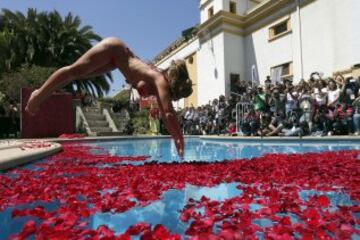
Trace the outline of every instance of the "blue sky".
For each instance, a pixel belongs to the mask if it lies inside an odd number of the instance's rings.
[[[55,9],[60,12],[63,16],[70,12],[80,17],[83,24],[92,26],[95,32],[103,37],[113,36],[120,38],[125,41],[138,56],[146,60],[150,60],[169,45],[173,41],[180,36],[182,31],[198,23],[199,19],[198,0],[92,0],[0,0],[0,9],[5,8],[15,11],[26,12],[28,8],[35,8],[39,11],[51,11]],[[122,75],[114,71],[113,73],[115,80],[109,95],[113,95],[120,89],[124,82]]]

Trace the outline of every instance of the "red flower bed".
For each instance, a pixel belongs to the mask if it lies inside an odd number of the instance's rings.
[[[147,157],[115,157],[107,155],[94,155],[90,153],[91,148],[86,146],[64,145],[64,151],[42,162],[36,163],[34,169],[15,169],[0,177],[0,212],[9,207],[37,202],[60,202],[60,208],[47,212],[43,206],[37,206],[21,210],[16,208],[12,212],[12,217],[31,216],[40,221],[29,220],[23,227],[22,231],[12,238],[23,239],[33,234],[38,239],[130,239],[130,235],[141,235],[141,239],[180,239],[179,235],[172,233],[161,225],[151,226],[146,223],[138,223],[119,236],[106,226],[100,226],[97,230],[88,229],[88,217],[98,212],[122,213],[134,207],[144,206],[160,199],[162,194],[169,189],[184,189],[185,184],[210,187],[223,183],[238,182],[243,194],[239,196],[220,202],[203,197],[198,201],[190,199],[181,213],[180,220],[190,224],[185,234],[194,239],[256,239],[259,232],[267,239],[291,239],[295,237],[305,239],[348,239],[353,234],[359,234],[355,227],[360,221],[355,215],[360,213],[360,162],[357,158],[360,151],[349,151],[299,154],[271,154],[251,160],[237,160],[214,163],[184,163],[162,164],[150,163],[139,166],[115,164],[124,161],[144,161]],[[330,201],[327,192],[337,192],[348,195],[354,204],[337,206]],[[298,196],[300,190],[315,190],[316,194],[307,201]],[[262,228],[255,222],[262,219],[272,220],[272,225]],[[255,211],[250,209],[252,204],[257,204],[262,207]],[[197,209],[204,209],[203,213]]]

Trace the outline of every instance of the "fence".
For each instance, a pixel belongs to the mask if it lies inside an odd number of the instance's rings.
[[[253,104],[249,102],[238,102],[236,106],[236,129],[237,133],[241,133],[241,127],[244,121],[245,117],[246,114],[253,108]]]

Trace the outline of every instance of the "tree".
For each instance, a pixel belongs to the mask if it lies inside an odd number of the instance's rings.
[[[14,72],[23,65],[30,66],[36,65],[42,67],[57,68],[72,64],[75,61],[89,49],[91,48],[93,43],[101,40],[101,37],[94,33],[91,26],[81,26],[81,21],[78,16],[74,16],[70,13],[63,18],[57,11],[37,13],[36,9],[29,9],[26,16],[20,12],[13,12],[4,8],[0,14],[0,49],[1,53],[0,62],[0,75],[5,72]],[[110,86],[109,81],[112,81],[112,77],[110,73],[92,78],[85,81],[76,81],[72,84],[65,87],[68,91],[73,91],[77,89],[83,92],[87,92],[95,96],[102,96],[110,90]]]
[[[0,92],[6,93],[7,97],[16,101],[20,103],[20,92],[22,88],[36,88],[40,87],[47,78],[51,75],[55,68],[44,67],[34,66],[24,66],[20,67],[17,71],[4,73],[0,82]]]
[[[122,90],[113,97],[113,99],[123,106],[127,106],[128,105],[130,101],[131,89],[124,89]]]

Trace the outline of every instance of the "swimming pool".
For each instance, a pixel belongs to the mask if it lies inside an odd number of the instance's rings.
[[[329,142],[309,141],[290,142],[286,141],[272,141],[248,142],[245,140],[240,141],[226,140],[204,140],[197,138],[186,138],[186,149],[184,159],[180,160],[177,154],[174,144],[167,139],[157,139],[145,139],[126,141],[103,141],[87,143],[85,144],[92,147],[99,147],[102,149],[94,149],[93,154],[105,152],[113,156],[149,156],[147,162],[154,161],[161,163],[180,162],[211,162],[238,159],[249,159],[262,156],[266,154],[277,153],[291,154],[295,153],[318,152],[348,150],[360,150],[360,141],[333,141]]]
[[[221,235],[224,239],[241,239],[249,235],[260,239],[269,238],[291,237],[298,238],[309,236],[313,237],[328,236],[332,238],[346,237],[359,240],[359,217],[359,146],[357,142],[344,141],[321,143],[317,141],[293,143],[279,141],[256,143],[252,142],[201,140],[197,138],[187,138],[186,143],[186,153],[183,161],[177,157],[175,148],[169,139],[128,140],[66,144],[62,153],[43,161],[0,174],[0,239],[7,239],[16,234],[30,237],[61,236],[65,239],[93,238],[101,236],[116,236],[148,239],[171,239],[198,237],[205,239]]]

